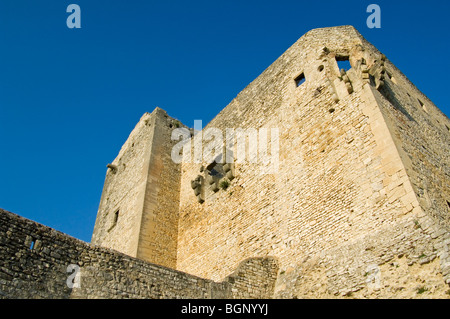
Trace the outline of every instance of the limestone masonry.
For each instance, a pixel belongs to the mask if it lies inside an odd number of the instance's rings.
[[[268,150],[277,155],[277,170],[263,175],[260,163],[234,161],[229,163],[174,161],[172,152],[179,139],[172,140],[173,130],[186,127],[159,108],[143,115],[116,158],[108,167],[91,244],[85,243],[8,212],[0,211],[0,298],[376,298],[450,298],[450,120],[383,55],[350,25],[312,30],[302,37],[250,84],[203,129],[216,128],[224,132],[229,128],[278,130],[278,139],[268,136]],[[67,267],[72,264],[79,266],[80,286],[69,288]],[[238,151],[234,145],[222,144],[223,158]],[[340,61],[349,61],[351,69],[339,69]],[[188,129],[193,142],[199,133]]]

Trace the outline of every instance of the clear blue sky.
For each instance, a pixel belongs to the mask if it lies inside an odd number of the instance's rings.
[[[449,33],[450,2],[446,0],[410,1],[339,1],[331,0],[309,1],[233,1],[198,1],[52,0],[0,0],[0,207],[49,226],[82,240],[90,241],[106,171],[106,164],[112,161],[142,114],[158,106],[190,127],[197,118],[206,124],[242,90],[301,36],[313,28],[352,24],[394,63],[421,90],[448,116],[450,112],[450,97],[448,83],[450,41]],[[366,8],[371,2],[381,6],[382,29],[369,29],[366,25]],[[81,29],[69,29],[66,25],[66,8],[71,2],[81,6]]]

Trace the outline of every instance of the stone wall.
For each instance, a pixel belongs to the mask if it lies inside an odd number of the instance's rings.
[[[450,231],[450,188],[448,187],[450,178],[450,120],[392,64],[388,60],[385,67],[387,71],[384,77],[384,85],[374,93],[379,105],[406,169],[413,188],[422,208],[439,224],[448,231]]]
[[[234,273],[230,275],[221,283],[197,277],[165,267],[143,261],[123,254],[113,250],[88,244],[42,225],[0,209],[0,298],[30,298],[35,299],[44,298],[49,299],[72,298],[149,298],[153,299],[170,298],[202,298],[268,298],[272,296],[278,268],[276,260],[269,258],[258,258],[244,261]],[[79,287],[68,288],[68,277],[75,274],[73,269],[67,269],[71,264],[78,268]]]
[[[450,264],[445,262],[444,254],[448,254],[450,245],[450,234],[442,233],[429,216],[423,213],[404,220],[392,226],[385,226],[375,232],[336,248],[326,250],[313,256],[307,256],[296,265],[280,272],[276,287],[275,298],[353,298],[388,299],[431,298],[450,299]]]
[[[206,127],[217,127],[223,131],[227,128],[279,128],[279,170],[273,174],[261,174],[260,164],[236,163],[235,177],[226,191],[222,190],[205,198],[205,203],[197,203],[189,182],[199,174],[200,164],[184,164],[181,182],[180,212],[177,269],[219,281],[242,260],[253,256],[277,256],[282,270],[303,259],[370,233],[411,213],[418,205],[402,163],[377,106],[372,100],[356,67],[346,72],[347,82],[343,80],[336,61],[347,56],[354,67],[364,58],[369,65],[374,63],[378,53],[365,49],[357,31],[352,26],[314,30],[306,34],[245,89]],[[295,80],[303,72],[306,82],[296,87]],[[389,178],[388,168],[396,173],[395,178]],[[351,78],[351,91],[345,86]]]
[[[227,128],[279,128],[279,170],[274,174],[261,174],[261,164],[235,163],[235,177],[226,190],[207,192],[203,203],[197,202],[189,183],[207,164],[184,163],[181,184],[180,217],[177,269],[219,281],[243,259],[254,256],[274,256],[280,261],[280,275],[276,285],[276,296],[286,298],[353,296],[360,297],[419,297],[423,296],[448,297],[449,272],[448,245],[448,230],[438,223],[446,222],[449,217],[444,198],[448,191],[448,153],[448,119],[429,103],[428,114],[433,112],[436,124],[425,118],[416,127],[404,125],[409,112],[425,114],[423,110],[411,111],[401,105],[408,102],[397,98],[395,106],[387,103],[385,87],[395,81],[404,96],[422,96],[386,58],[350,26],[314,30],[306,34],[235,98],[205,129],[216,127],[223,131]],[[430,210],[422,204],[419,181],[434,193],[432,203],[440,203]],[[375,291],[366,278],[374,276],[371,272],[384,275],[383,281]],[[337,61],[349,58],[352,68],[343,72],[339,70]],[[302,73],[306,81],[297,87],[294,80]],[[430,150],[425,154],[421,145]],[[428,225],[426,230],[416,225]]]
[[[179,189],[180,187],[181,165],[174,162],[171,157],[171,152],[172,148],[176,142],[171,140],[171,133],[176,127],[181,126],[180,122],[168,116],[166,112],[159,108],[153,112],[154,118],[152,125],[154,129],[152,139],[151,150],[147,157],[148,165],[142,215],[140,223],[138,248],[136,257],[150,262],[173,268],[176,267],[178,231]]]

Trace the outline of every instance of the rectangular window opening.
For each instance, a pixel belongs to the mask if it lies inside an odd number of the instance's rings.
[[[297,87],[301,86],[306,80],[305,77],[304,73],[301,73],[300,75],[295,78],[295,82]]]
[[[33,239],[32,238],[31,243],[29,249],[32,250],[33,250],[35,246],[35,242],[37,242]]]
[[[352,67],[349,60],[349,56],[336,56],[336,61],[338,65],[339,71],[343,70],[342,69],[346,71],[350,70]]]

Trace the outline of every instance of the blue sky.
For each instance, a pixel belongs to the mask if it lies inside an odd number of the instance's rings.
[[[197,118],[206,124],[244,88],[306,32],[314,28],[344,25],[353,25],[394,63],[423,92],[449,117],[450,111],[447,74],[450,69],[447,55],[450,50],[449,31],[450,2],[446,0],[412,1],[367,1],[359,0],[283,1],[197,1],[53,0],[0,0],[0,207],[86,241],[90,241],[106,171],[106,164],[112,161],[142,114],[158,106],[190,127]],[[66,27],[67,7],[71,2],[81,7],[81,29],[70,29]],[[368,29],[366,8],[371,2],[381,6],[381,29]]]

